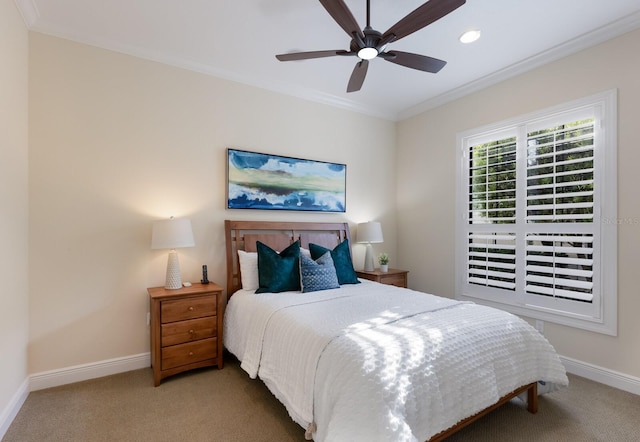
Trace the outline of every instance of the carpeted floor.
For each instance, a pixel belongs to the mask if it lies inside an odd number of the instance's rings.
[[[154,388],[151,369],[144,369],[31,393],[2,441],[9,442],[62,441],[66,442],[165,441],[214,441],[219,442],[246,441],[283,442],[304,442],[304,431],[288,417],[287,412],[260,381],[249,379],[235,360],[228,358],[224,370],[204,369],[182,374],[164,380],[160,387]],[[640,397],[571,375],[570,388],[540,397],[539,413],[530,415],[519,401],[509,403],[448,439],[453,441],[568,441],[634,442],[640,440]]]

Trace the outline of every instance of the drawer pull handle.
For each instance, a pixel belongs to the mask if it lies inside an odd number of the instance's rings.
[[[193,356],[193,352],[189,352],[189,356]]]
[[[189,311],[193,311],[194,309],[193,305],[192,307],[191,305],[188,309]]]
[[[193,330],[189,330],[189,334],[192,334],[190,335],[194,334],[194,330],[192,329]]]

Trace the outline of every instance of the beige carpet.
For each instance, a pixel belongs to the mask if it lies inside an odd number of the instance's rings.
[[[235,360],[228,358],[224,370],[204,369],[167,378],[159,387],[154,388],[151,369],[140,370],[31,393],[4,438],[2,442],[79,441],[87,442],[100,441],[194,441],[263,441],[268,442],[304,441],[304,431],[288,417],[287,412],[260,381],[249,379]],[[570,376],[570,388],[540,397],[538,414],[532,416],[518,403],[509,403],[451,437],[448,441],[568,441],[634,442],[640,440],[640,397],[574,376]]]

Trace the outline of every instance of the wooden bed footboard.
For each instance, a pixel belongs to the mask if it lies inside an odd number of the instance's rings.
[[[448,437],[459,431],[463,428],[501,406],[520,394],[526,391],[527,393],[527,410],[533,414],[537,413],[538,409],[537,381],[519,388],[504,396],[494,404],[481,411],[476,414],[465,419],[459,422],[454,426],[430,438],[427,442],[439,442],[444,440]]]

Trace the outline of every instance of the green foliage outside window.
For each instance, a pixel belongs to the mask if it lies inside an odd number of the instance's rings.
[[[527,222],[592,222],[593,217],[594,135],[593,119],[572,122],[528,133],[527,138],[527,174],[526,178],[527,206]],[[515,223],[516,196],[516,136],[477,145],[470,147],[469,180],[469,222],[498,224]]]

